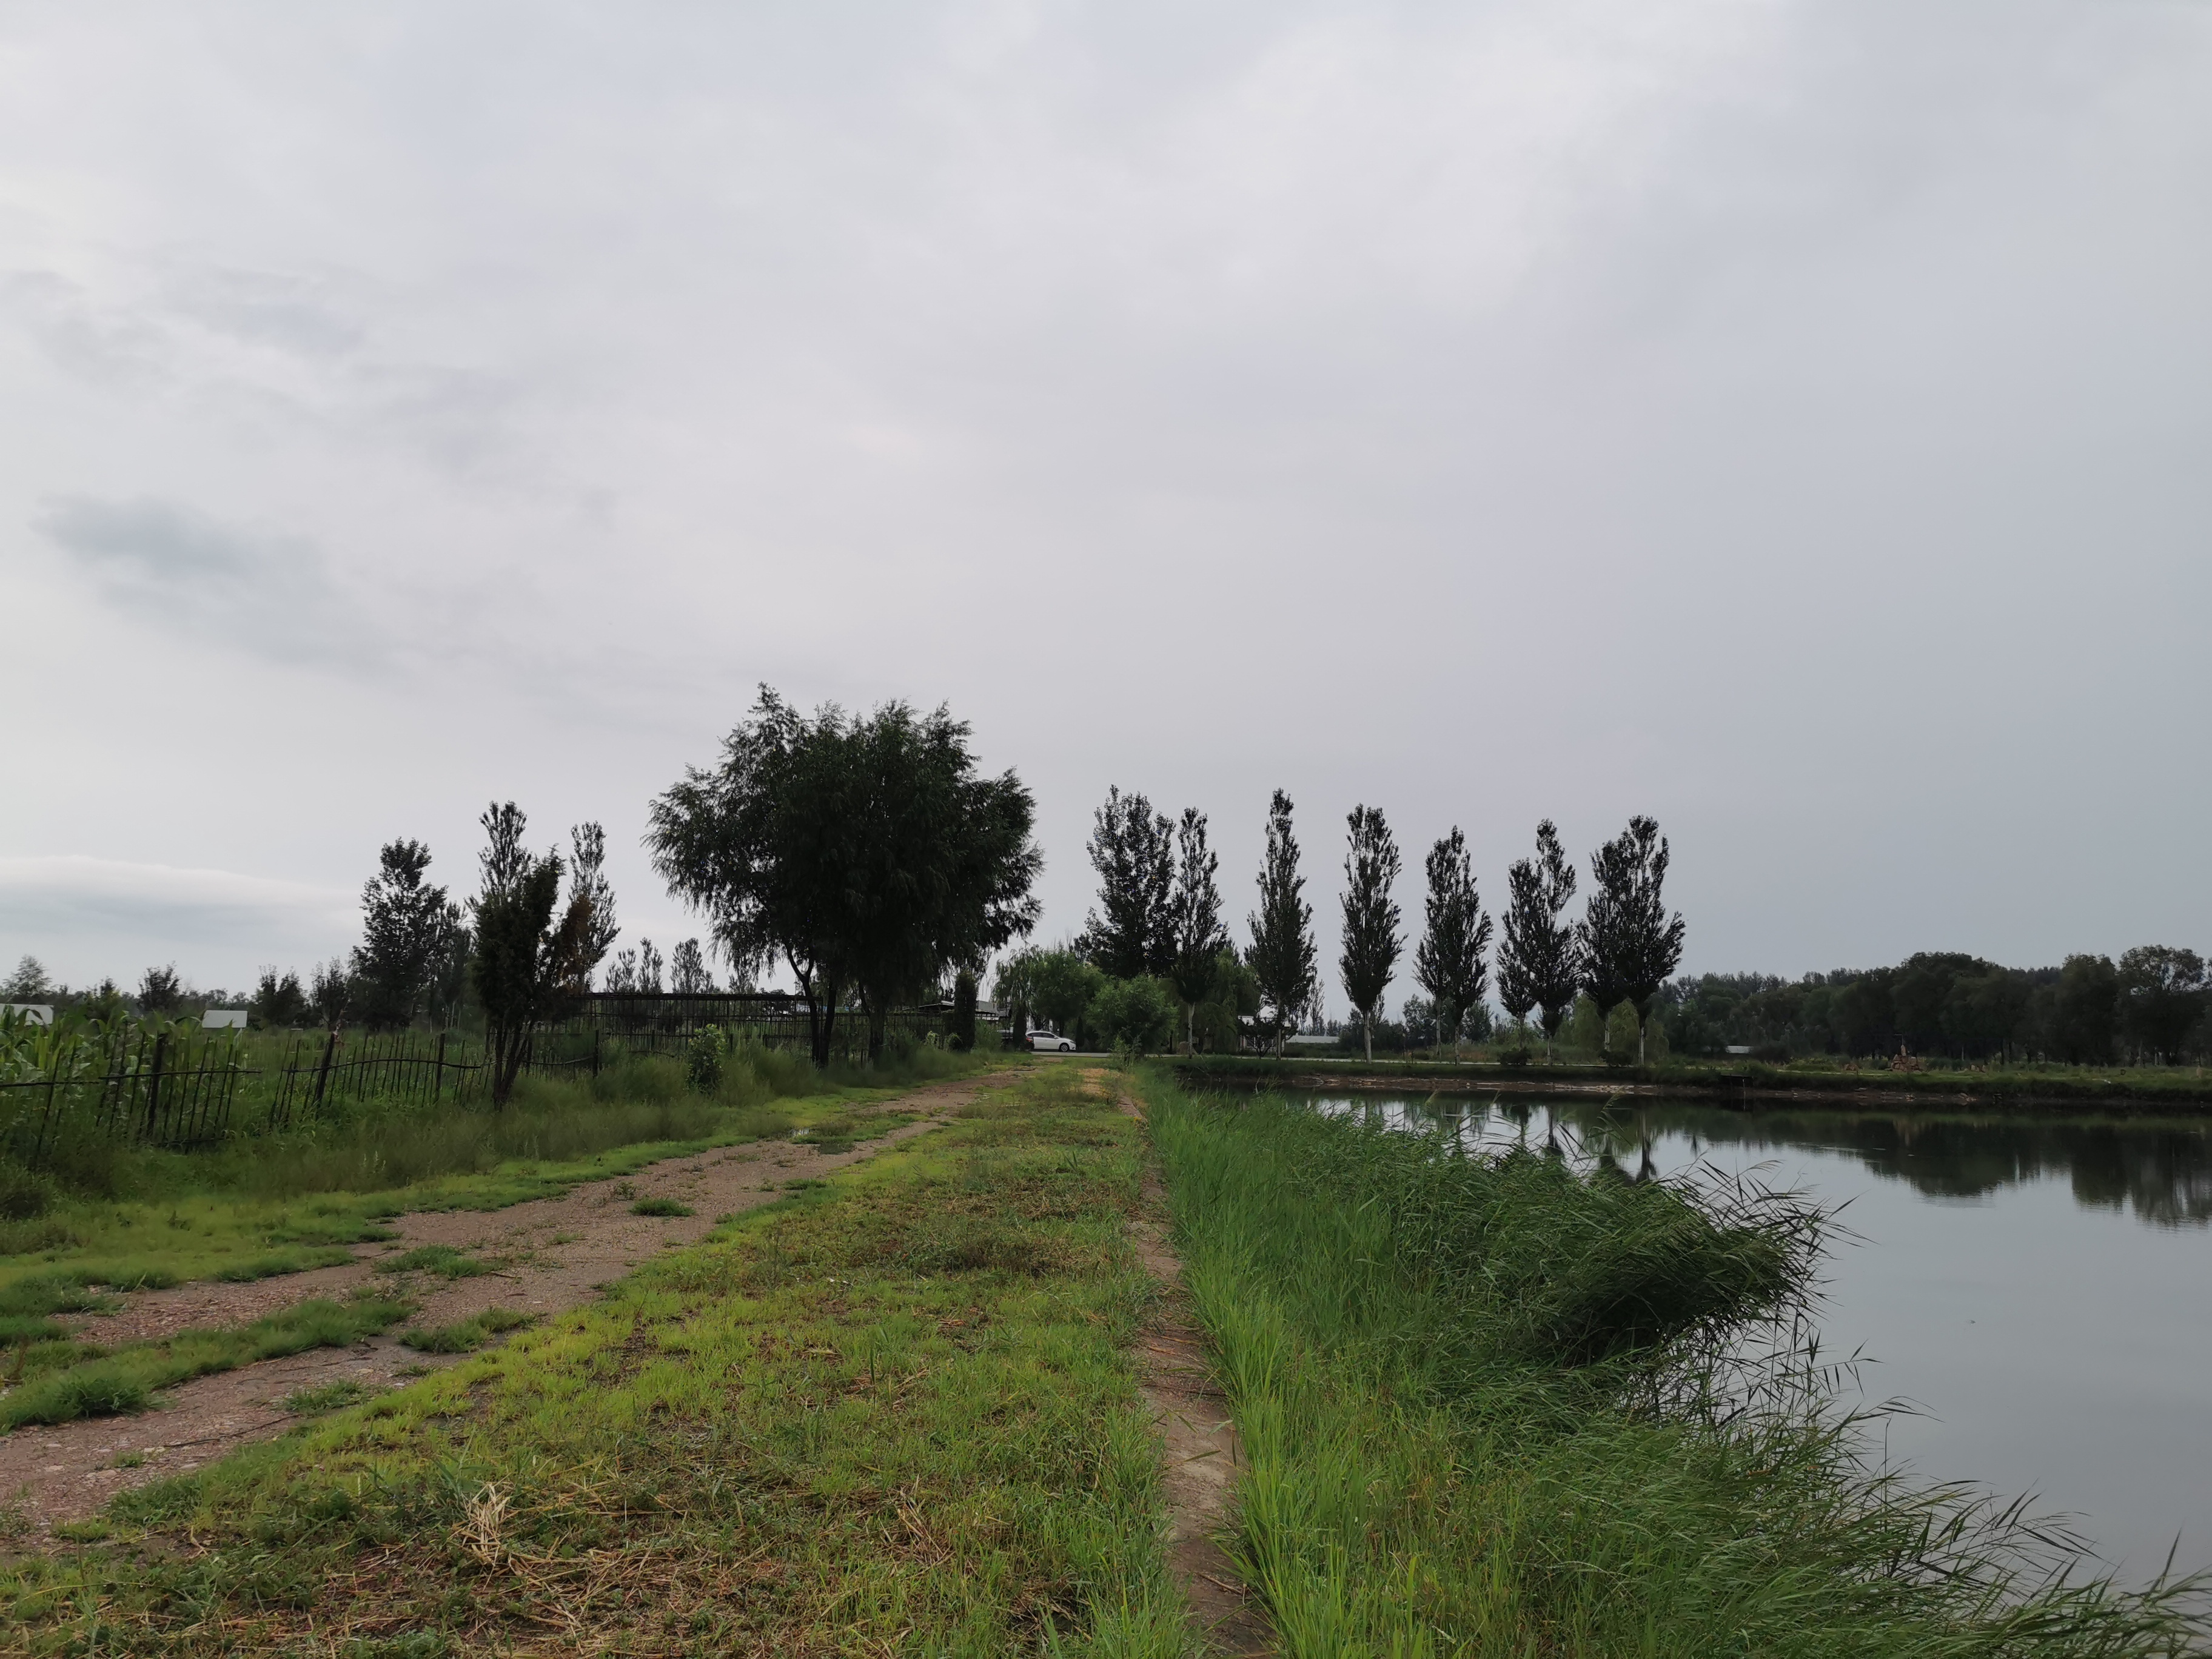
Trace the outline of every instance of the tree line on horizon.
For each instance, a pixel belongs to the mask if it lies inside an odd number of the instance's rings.
[[[1669,983],[1657,1011],[1674,1052],[1705,1057],[1741,1048],[1758,1060],[1781,1060],[1812,1055],[1943,1054],[1965,1061],[2039,1058],[2066,1064],[2168,1063],[2212,1057],[2212,976],[2199,952],[2151,944],[2129,949],[2116,961],[2105,954],[2075,953],[2057,967],[2018,969],[1960,952],[1922,952],[1891,967],[1808,974],[1795,981],[1757,974],[1701,975]]]
[[[1319,1013],[1320,959],[1288,793],[1273,792],[1247,945],[1239,951],[1223,924],[1218,856],[1208,846],[1208,816],[1191,806],[1172,820],[1142,794],[1113,787],[1096,814],[1087,851],[1099,881],[1098,901],[1079,935],[1059,949],[1023,951],[1000,965],[995,991],[1012,1007],[1018,1032],[1032,1015],[1068,1030],[1079,1022],[1104,1037],[1142,1048],[1164,1046],[1176,1024],[1188,1046],[1232,1048],[1246,1021],[1279,1050],[1285,1036]],[[1625,1018],[1639,1038],[1656,998],[1680,959],[1685,925],[1662,902],[1670,849],[1654,819],[1640,816],[1591,855],[1592,886],[1578,921],[1564,915],[1578,880],[1549,819],[1538,825],[1536,852],[1508,870],[1508,904],[1494,962],[1498,995],[1517,1025],[1534,1013],[1548,1042],[1582,994]],[[1486,1013],[1494,922],[1483,906],[1463,831],[1455,824],[1426,852],[1424,927],[1411,963],[1439,1045],[1458,1042]],[[1348,815],[1337,972],[1369,1051],[1408,944],[1395,890],[1404,860],[1382,811],[1361,804]]]

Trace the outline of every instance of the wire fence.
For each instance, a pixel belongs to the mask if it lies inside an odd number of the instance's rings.
[[[289,1039],[143,1021],[112,1030],[70,1031],[17,1050],[0,1067],[0,1153],[35,1170],[48,1165],[58,1147],[74,1138],[122,1139],[179,1152],[205,1147],[238,1134],[279,1133],[330,1114],[368,1104],[410,1109],[476,1106],[489,1095],[489,1066],[481,1043],[451,1033],[294,1033]],[[597,1069],[600,1056],[598,1045],[584,1055],[529,1054],[526,1069],[558,1074]]]

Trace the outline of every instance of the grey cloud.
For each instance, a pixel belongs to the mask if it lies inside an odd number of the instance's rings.
[[[177,504],[145,497],[124,501],[70,497],[52,503],[38,526],[91,578],[110,605],[142,620],[199,630],[208,642],[289,663],[326,663],[361,669],[381,665],[390,654],[380,629],[332,580],[319,550],[302,538],[261,532],[228,525]]]
[[[362,322],[332,302],[321,284],[287,274],[215,269],[197,273],[178,283],[171,301],[177,311],[210,329],[242,342],[314,358],[340,356],[361,345],[366,333]]]

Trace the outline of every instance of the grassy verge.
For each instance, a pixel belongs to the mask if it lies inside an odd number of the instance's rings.
[[[323,1346],[346,1346],[386,1328],[406,1313],[405,1304],[372,1297],[345,1301],[311,1300],[244,1326],[182,1331],[163,1340],[102,1351],[43,1370],[0,1395],[0,1432],[37,1423],[48,1425],[147,1410],[156,1391],[191,1379]]]
[[[1910,1488],[1873,1470],[1811,1370],[1782,1365],[1753,1375],[1723,1363],[1734,1343],[1798,1308],[1820,1243],[1819,1219],[1784,1201],[1721,1202],[1521,1152],[1495,1162],[1452,1155],[1443,1145],[1261,1098],[1194,1099],[1161,1073],[1144,1082],[1194,1298],[1217,1343],[1247,1456],[1239,1542],[1243,1568],[1267,1599],[1289,1656],[1573,1655],[1603,1656],[2132,1656],[2197,1651],[2209,1631],[2194,1586],[2130,1595],[2081,1571],[2048,1537],[1960,1492]]]
[[[9,1313],[9,1288],[19,1281],[65,1279],[83,1286],[159,1287],[204,1278],[253,1279],[347,1261],[350,1244],[390,1239],[386,1219],[422,1210],[500,1208],[707,1148],[799,1132],[842,1149],[848,1144],[853,1109],[921,1077],[972,1069],[972,1062],[926,1050],[926,1058],[876,1074],[869,1085],[831,1089],[801,1060],[791,1077],[776,1076],[795,1090],[811,1079],[815,1092],[756,1101],[764,1085],[755,1072],[726,1073],[725,1094],[704,1098],[686,1093],[672,1061],[641,1064],[594,1083],[564,1084],[532,1078],[510,1110],[372,1115],[289,1136],[236,1142],[216,1152],[184,1155],[141,1152],[107,1170],[115,1197],[60,1200],[45,1215],[0,1224],[0,1324]],[[619,1087],[662,1091],[648,1098],[605,1098]]]
[[[0,1623],[27,1652],[552,1652],[1171,1656],[1187,1652],[1179,1604],[1161,1558],[1155,1441],[1136,1398],[1128,1352],[1152,1293],[1123,1237],[1142,1163],[1134,1127],[1071,1066],[1024,1073],[942,1128],[722,1225],[702,1244],[657,1257],[606,1297],[398,1392],[349,1407],[210,1469],[119,1498],[105,1542],[0,1565]]]
[[[1193,1088],[1295,1086],[1319,1079],[1364,1081],[1402,1079],[1409,1087],[1522,1091],[1558,1086],[1596,1090],[1636,1085],[1735,1101],[1781,1095],[1802,1095],[1809,1105],[1823,1099],[1904,1096],[1942,1103],[1986,1105],[2151,1105],[2163,1109],[2212,1106],[2212,1079],[2200,1067],[2111,1068],[2051,1066],[1983,1072],[1947,1069],[1914,1072],[1851,1071],[1807,1062],[1781,1067],[1755,1063],[1723,1066],[1679,1060],[1644,1068],[1574,1061],[1508,1067],[1492,1061],[1366,1060],[1328,1055],[1207,1055],[1183,1057],[1172,1062],[1177,1074]]]

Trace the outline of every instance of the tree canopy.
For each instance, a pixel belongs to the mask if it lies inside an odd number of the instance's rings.
[[[646,845],[671,892],[705,915],[722,951],[742,978],[778,957],[791,969],[805,1000],[813,1058],[827,1065],[842,1006],[856,994],[869,1014],[871,1054],[879,1051],[891,1002],[936,982],[947,968],[980,968],[983,957],[1032,928],[1039,908],[1030,890],[1042,860],[1030,840],[1035,804],[1016,775],[980,776],[968,745],[970,728],[941,707],[927,716],[896,701],[861,719],[828,704],[806,717],[763,685],[753,714],[725,739],[722,763],[712,770],[695,769],[651,804]]]
[[[1524,1020],[1529,1010],[1539,1007],[1547,1042],[1553,1037],[1570,1011],[1581,980],[1574,929],[1562,920],[1562,912],[1576,890],[1577,877],[1551,819],[1538,823],[1536,857],[1517,860],[1508,870],[1509,900],[1498,963],[1501,1000],[1516,1021]]]

